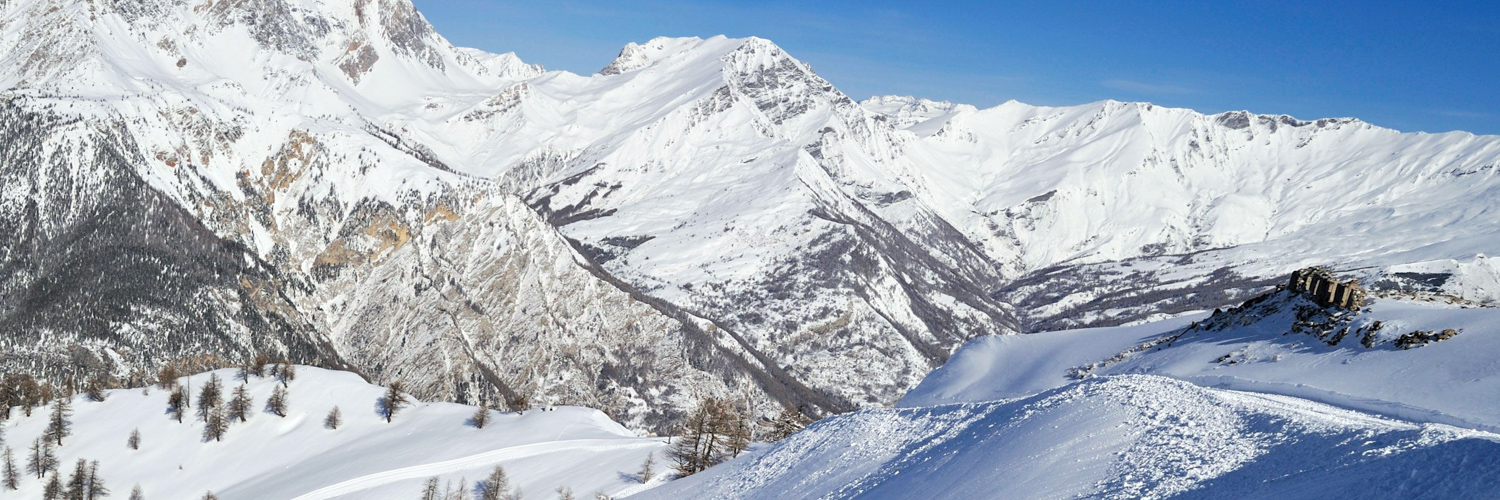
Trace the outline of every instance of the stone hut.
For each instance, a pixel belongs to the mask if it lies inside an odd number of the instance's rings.
[[[1315,302],[1325,307],[1336,307],[1351,310],[1363,308],[1367,293],[1361,288],[1357,279],[1352,279],[1347,282],[1340,281],[1329,269],[1321,267],[1311,267],[1292,272],[1288,286],[1288,290],[1306,295]]]

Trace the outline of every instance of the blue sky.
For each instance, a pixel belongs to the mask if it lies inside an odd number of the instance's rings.
[[[661,0],[601,1],[413,0],[433,24],[455,44],[497,52],[514,51],[525,61],[588,75],[607,64],[627,41],[643,42],[657,36],[758,36],[775,41],[855,99],[881,94],[903,94],[989,106],[1013,99],[1041,105],[1070,105],[1106,99],[1139,100],[1209,112],[1244,109],[1265,114],[1288,114],[1304,119],[1351,116],[1405,131],[1500,133],[1500,2],[1293,2],[1289,1],[1123,2],[845,2],[737,2]]]

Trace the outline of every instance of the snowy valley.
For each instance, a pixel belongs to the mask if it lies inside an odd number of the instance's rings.
[[[906,497],[1125,498],[1494,497],[1500,467],[1500,264],[1488,257],[1500,244],[1500,135],[1403,133],[1351,118],[1303,119],[1236,111],[1216,114],[1118,100],[1055,108],[1012,101],[990,108],[892,95],[856,101],[775,43],[761,38],[658,38],[629,45],[594,75],[544,69],[515,56],[453,46],[406,0],[0,0],[0,373],[35,377],[37,388],[0,383],[0,402],[12,407],[1,427],[19,462],[48,424],[49,409],[22,410],[46,388],[72,402],[74,434],[56,451],[64,481],[78,459],[95,460],[115,499],[138,483],[147,498],[419,498],[428,480],[471,488],[500,464],[527,498],[550,498],[566,487],[580,498],[902,498]],[[299,364],[285,417],[259,410],[280,384],[267,376],[243,381],[257,411],[217,439],[205,439],[204,422],[167,413],[170,383],[144,388],[167,365],[183,372],[182,387],[201,388],[211,375],[238,388],[236,367],[260,356]],[[761,442],[726,463],[674,481],[668,454],[710,399],[730,401]],[[1362,284],[1370,300],[1354,310],[1328,308],[1285,286],[1289,272],[1315,265]],[[387,424],[376,402],[397,382],[417,403]],[[33,475],[0,497],[40,497],[44,483]],[[779,421],[818,421],[784,440]],[[494,410],[490,426],[468,424],[480,404]],[[660,465],[650,482],[636,474],[648,455]],[[332,430],[323,419],[337,405],[345,422]]]

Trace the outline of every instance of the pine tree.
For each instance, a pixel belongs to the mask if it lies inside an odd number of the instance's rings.
[[[200,499],[203,500],[219,500],[217,496],[213,493],[210,491],[205,493],[205,495]]]
[[[200,420],[206,422],[209,413],[213,408],[218,408],[222,400],[222,385],[220,380],[216,374],[211,374],[209,379],[200,390],[198,398],[198,415]]]
[[[486,480],[481,482],[481,495],[480,500],[501,500],[507,498],[507,491],[510,487],[507,475],[503,468],[497,465],[493,470]]]
[[[241,422],[246,422],[252,405],[252,401],[248,394],[246,387],[242,384],[237,386],[233,394],[226,407],[226,415],[228,419],[233,420],[237,419]]]
[[[183,422],[183,418],[184,414],[188,408],[188,396],[184,389],[177,385],[169,397],[168,406],[174,417],[179,423]]]
[[[342,418],[340,409],[335,405],[326,416],[324,424],[327,429],[334,430],[338,429],[342,423]]]
[[[139,484],[136,484],[132,489],[129,500],[145,500],[143,492]]]
[[[266,410],[280,417],[285,417],[287,414],[287,402],[288,396],[284,386],[276,386],[267,401],[266,406]]]
[[[655,468],[654,456],[654,452],[653,452],[648,454],[648,455],[641,465],[641,469],[638,471],[637,476],[641,483],[648,483],[655,475],[654,466]]]
[[[396,381],[389,386],[383,398],[380,406],[385,417],[388,423],[392,421],[393,417],[410,402],[403,393],[405,387],[401,381]]]
[[[726,450],[731,457],[736,457],[747,450],[753,439],[750,422],[746,413],[735,412],[727,416],[728,420],[728,435],[725,444]]]
[[[425,483],[423,492],[420,500],[442,500],[440,497],[441,493],[439,490],[439,480],[435,477],[430,477]]]
[[[104,480],[98,475],[99,462],[97,460],[91,462],[89,466],[87,484],[87,494],[83,500],[97,500],[109,495],[109,491],[105,484]]]
[[[133,450],[139,450],[140,442],[140,434],[138,429],[133,429],[127,440],[127,447]]]
[[[479,429],[483,429],[490,421],[490,410],[487,403],[482,402],[476,410],[470,420],[473,426]]]
[[[6,446],[4,449],[3,464],[0,464],[0,486],[9,490],[17,490],[19,486],[19,472],[15,463],[12,447]]]
[[[228,429],[229,421],[225,416],[223,407],[219,405],[210,406],[204,420],[205,424],[203,434],[205,442],[210,439],[216,441],[221,441]],[[200,408],[204,407],[200,403]]]
[[[55,400],[45,433],[46,438],[53,441],[59,446],[63,446],[63,439],[71,434],[71,419],[72,411],[70,398],[63,397]]]

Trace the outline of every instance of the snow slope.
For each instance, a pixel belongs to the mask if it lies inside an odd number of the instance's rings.
[[[1489,498],[1500,494],[1495,467],[1500,461],[1500,428],[1496,404],[1500,399],[1500,310],[1441,300],[1376,297],[1361,311],[1326,310],[1299,294],[1277,290],[1233,308],[1139,325],[980,338],[972,341],[904,397],[897,408],[864,410],[821,420],[803,432],[727,464],[631,498],[665,498],[694,494],[730,498],[1226,498]],[[1413,342],[1412,332],[1436,333],[1451,329],[1457,334],[1434,342]]]
[[[1211,389],[1158,376],[1127,375],[1095,378],[1024,398],[978,403],[863,411],[825,419],[793,437],[708,471],[652,489],[629,498],[1080,498],[1483,498],[1500,494],[1500,435],[1433,424],[1416,424],[1371,416],[1290,397]]]
[[[211,490],[222,499],[405,499],[418,497],[425,479],[438,476],[443,482],[482,479],[497,464],[505,467],[513,484],[535,496],[545,496],[563,485],[585,496],[599,491],[613,496],[643,487],[630,476],[650,452],[660,455],[665,446],[660,438],[640,438],[596,410],[561,406],[552,411],[492,412],[493,422],[481,430],[466,424],[476,408],[448,403],[421,402],[399,413],[389,424],[376,413],[376,402],[385,392],[350,373],[298,366],[297,377],[289,385],[288,415],[284,419],[261,409],[277,381],[255,377],[246,385],[256,404],[248,422],[232,424],[223,442],[204,442],[201,423],[190,418],[179,424],[165,411],[168,392],[153,388],[148,395],[137,389],[107,391],[107,399],[100,403],[74,397],[73,434],[58,451],[65,474],[78,457],[99,461],[101,475],[115,497],[124,497],[138,483],[148,499],[196,498]],[[46,425],[47,411],[39,408],[30,418],[16,418],[4,423],[7,444],[20,456]],[[39,498],[42,483],[28,476],[18,492],[6,492],[6,497]],[[345,425],[333,431],[324,427],[323,418],[334,405],[342,410]],[[128,450],[125,438],[136,428],[142,436],[140,450]],[[183,378],[181,382],[200,389],[210,375],[206,373]],[[231,388],[237,385],[236,370],[213,371]]]

